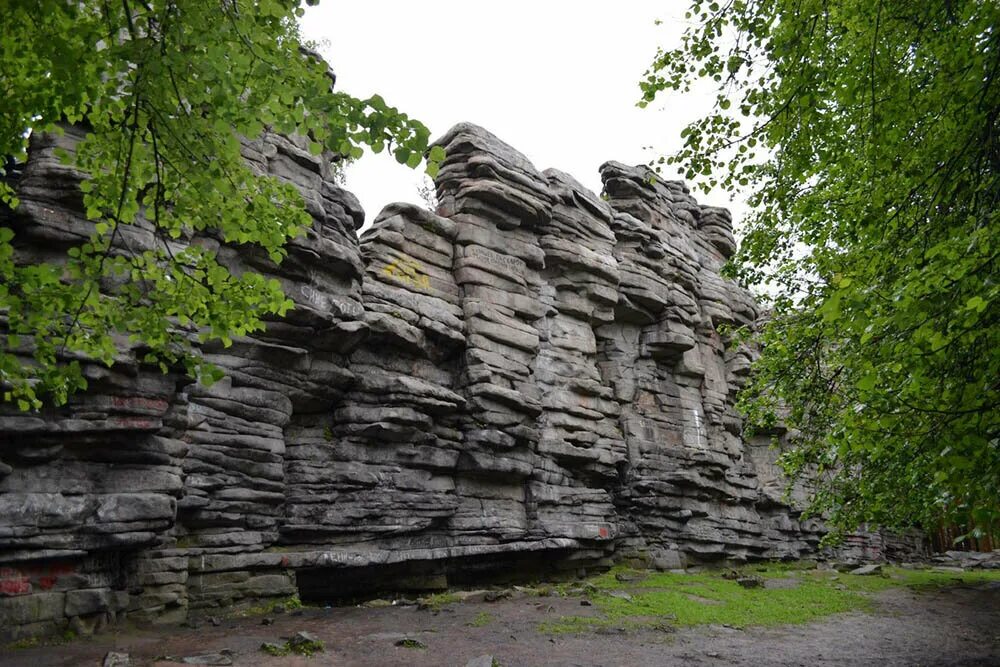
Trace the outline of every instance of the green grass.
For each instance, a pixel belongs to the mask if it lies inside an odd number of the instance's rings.
[[[889,580],[891,586],[895,582],[900,582],[904,585],[916,590],[928,590],[953,585],[978,585],[990,582],[1000,582],[1000,570],[985,570],[958,572],[936,571],[932,569],[915,570],[895,568],[890,568]],[[873,580],[873,577],[851,577],[855,579]]]
[[[566,616],[562,616],[557,619],[540,623],[538,627],[538,631],[544,634],[577,634],[589,632],[600,629],[614,626],[614,620],[608,618],[598,617]]]
[[[485,612],[480,612],[470,621],[466,625],[473,627],[484,627],[490,624],[494,620],[492,614]]]
[[[460,596],[452,592],[442,592],[426,596],[419,599],[420,604],[431,610],[436,611],[446,606],[460,601]]]
[[[27,637],[8,643],[3,647],[7,650],[19,650],[36,647],[39,645],[40,641],[38,637]]]
[[[904,586],[919,590],[958,584],[974,584],[1000,580],[1000,571],[984,571],[959,573],[893,568],[885,568],[883,575],[863,576],[838,573],[829,570],[803,569],[801,565],[773,564],[740,569],[739,574],[751,574],[766,579],[788,579],[796,582],[791,587],[744,589],[732,579],[723,577],[729,570],[693,574],[679,573],[654,573],[618,568],[589,580],[592,601],[599,616],[568,616],[541,624],[539,630],[549,634],[577,633],[608,627],[663,627],[665,623],[678,627],[711,624],[729,625],[733,627],[764,626],[805,623],[832,614],[871,608],[870,594],[888,588]],[[632,597],[631,601],[611,596],[610,591],[627,591]],[[616,575],[624,573],[636,577],[635,581],[618,582]]]
[[[43,637],[37,636],[26,637],[21,639],[4,644],[0,644],[0,655],[4,651],[28,649],[43,646],[55,646],[70,643],[82,639],[90,639],[89,636],[80,637],[75,630],[67,628],[57,635],[47,636]]]
[[[241,618],[265,615],[275,613],[281,607],[285,612],[303,608],[303,604],[297,595],[293,595],[286,598],[270,601],[263,604],[239,607],[234,610],[228,615],[233,618]]]
[[[325,647],[324,642],[317,640],[303,640],[294,638],[281,644],[270,642],[265,642],[259,647],[262,651],[273,656],[286,656],[294,654],[310,657],[316,653],[325,651]]]

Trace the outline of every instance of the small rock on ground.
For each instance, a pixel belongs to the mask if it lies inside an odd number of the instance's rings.
[[[300,631],[289,639],[289,644],[294,647],[295,646],[307,644],[317,644],[321,641],[314,635],[307,631]]]
[[[130,655],[125,652],[120,652],[112,651],[107,653],[102,664],[105,667],[132,667],[132,663]]]
[[[493,667],[495,663],[493,655],[485,654],[474,658],[466,663],[465,667]]]
[[[488,591],[484,596],[484,600],[487,602],[493,602],[505,599],[509,599],[513,596],[513,592],[508,589],[497,591]]]
[[[181,664],[194,665],[219,666],[226,666],[234,664],[232,658],[228,651],[223,652],[211,653],[184,657],[180,659]]]

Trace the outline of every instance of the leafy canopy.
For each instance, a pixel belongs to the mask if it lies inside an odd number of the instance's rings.
[[[4,402],[15,402],[23,409],[40,408],[44,397],[59,405],[86,383],[76,360],[81,355],[112,364],[119,334],[144,347],[146,360],[166,368],[183,362],[191,374],[210,380],[219,374],[193,354],[192,338],[222,340],[261,328],[261,318],[292,307],[277,283],[253,272],[233,276],[207,247],[178,243],[198,234],[231,243],[261,245],[276,263],[286,254],[282,245],[312,223],[299,194],[291,185],[253,175],[240,157],[240,137],[255,139],[265,131],[309,137],[312,152],[333,151],[352,160],[367,146],[377,152],[390,148],[399,162],[415,167],[421,163],[430,136],[426,127],[390,107],[377,95],[363,101],[333,90],[326,65],[301,47],[295,20],[304,13],[298,0],[0,0],[0,155],[23,161],[30,131],[57,131],[60,123],[82,124],[90,133],[65,160],[89,176],[82,184],[86,217],[95,224],[89,241],[70,250],[64,263],[17,262],[14,230],[0,226],[0,323],[7,328],[0,344],[0,386]],[[156,242],[140,250],[129,246],[122,228],[139,223],[153,227]],[[0,205],[18,206],[13,190],[0,178]],[[433,173],[443,155],[431,153],[427,171]],[[111,278],[115,289],[102,290]]]
[[[814,509],[828,512],[837,526],[850,530],[865,521],[892,527],[955,520],[977,531],[996,530],[1000,515],[1000,288],[997,267],[1000,244],[1000,4],[986,0],[694,0],[687,17],[692,21],[679,48],[660,51],[641,84],[644,106],[666,90],[685,92],[698,80],[714,81],[718,91],[713,112],[683,130],[684,148],[659,163],[683,165],[681,172],[707,186],[747,192],[753,212],[731,274],[769,294],[771,312],[758,337],[763,352],[741,402],[751,428],[772,429],[781,419],[795,437],[783,463],[792,474],[814,476],[819,487]]]

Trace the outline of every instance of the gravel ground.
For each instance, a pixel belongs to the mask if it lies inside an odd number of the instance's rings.
[[[336,665],[465,666],[468,661],[488,653],[505,667],[548,665],[583,666],[648,665],[897,666],[1000,667],[1000,583],[977,586],[961,586],[921,593],[896,588],[876,594],[874,612],[839,614],[811,624],[742,630],[715,626],[670,631],[608,629],[576,635],[548,636],[537,631],[540,622],[560,616],[596,614],[593,607],[580,606],[580,598],[523,597],[492,602],[466,601],[435,611],[408,606],[315,609],[275,616],[271,625],[263,625],[261,617],[222,621],[218,627],[207,623],[198,628],[162,628],[113,632],[67,644],[9,651],[0,656],[0,665],[34,667],[100,665],[108,650],[128,651],[134,664],[168,667],[177,663],[162,656],[188,657],[223,652],[237,666],[305,666]],[[326,651],[309,658],[300,656],[273,657],[259,651],[260,644],[305,630],[326,643]],[[396,645],[403,638],[419,641],[425,649]]]

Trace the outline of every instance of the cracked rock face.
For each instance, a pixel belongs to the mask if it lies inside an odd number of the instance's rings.
[[[311,155],[294,140],[270,136],[244,146],[245,157],[257,170],[297,185],[315,222],[308,234],[293,240],[280,268],[261,256],[220,244],[219,257],[232,269],[250,268],[278,279],[297,307],[258,334],[202,353],[228,373],[226,379],[208,388],[144,367],[127,346],[113,368],[86,364],[90,389],[63,407],[36,415],[0,410],[0,633],[13,638],[72,627],[86,633],[124,616],[174,621],[221,606],[298,593],[313,600],[377,592],[375,588],[431,588],[481,571],[579,568],[627,555],[665,568],[712,560],[803,556],[814,551],[822,527],[803,523],[782,498],[783,485],[766,442],[744,442],[734,402],[753,351],[728,347],[719,325],[752,325],[759,313],[750,295],[718,274],[735,247],[728,211],[699,205],[682,183],[653,179],[647,170],[610,162],[601,167],[606,196],[599,197],[559,170],[538,171],[525,157],[480,127],[461,123],[437,141],[448,153],[436,181],[438,211],[392,203],[358,239],[364,215],[355,197],[335,184],[326,160]],[[81,211],[76,175],[52,156],[57,144],[71,149],[80,136],[71,131],[63,137],[38,137],[16,185],[23,207],[0,218],[17,233],[20,261],[51,260],[93,232]],[[140,225],[133,243],[153,242]]]

